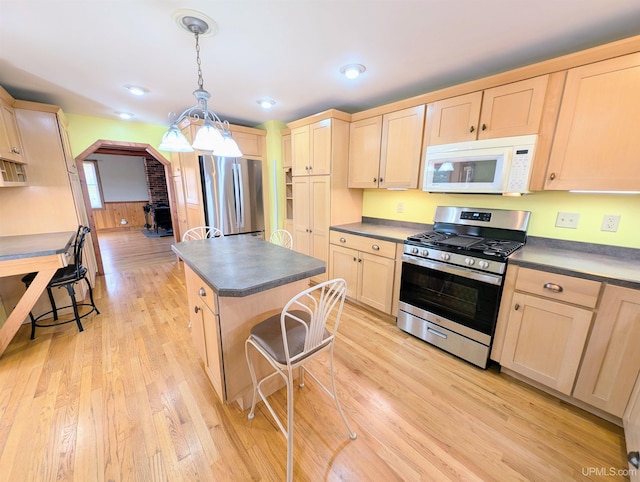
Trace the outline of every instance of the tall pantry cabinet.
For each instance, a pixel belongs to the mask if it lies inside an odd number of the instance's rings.
[[[293,233],[295,250],[322,260],[327,264],[327,272],[314,278],[315,282],[328,279],[329,250],[329,226],[361,221],[362,203],[362,190],[347,188],[349,138],[350,115],[336,110],[330,110],[287,124],[291,131],[292,175]]]

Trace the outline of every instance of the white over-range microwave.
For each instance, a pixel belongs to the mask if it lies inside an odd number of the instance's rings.
[[[430,192],[461,193],[520,194],[527,193],[537,135],[529,135],[490,139],[431,146],[427,147],[422,190]]]

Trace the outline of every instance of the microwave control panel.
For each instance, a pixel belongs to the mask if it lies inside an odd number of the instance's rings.
[[[533,150],[529,145],[528,147],[515,147],[513,157],[511,163],[511,167],[507,184],[506,189],[507,192],[527,192],[530,174]]]

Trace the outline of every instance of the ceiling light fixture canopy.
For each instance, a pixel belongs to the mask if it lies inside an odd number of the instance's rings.
[[[210,93],[203,88],[203,80],[200,56],[199,36],[209,31],[209,25],[203,19],[188,15],[181,18],[182,25],[195,36],[196,56],[198,79],[198,88],[192,93],[197,101],[196,105],[187,109],[174,120],[162,139],[159,149],[174,152],[191,152],[195,150],[208,151],[215,155],[226,157],[241,157],[242,154],[237,144],[232,138],[228,121],[222,121],[215,112],[209,109],[207,103],[210,98]],[[198,129],[192,145],[180,130],[178,124],[186,118],[192,118],[204,121]]]

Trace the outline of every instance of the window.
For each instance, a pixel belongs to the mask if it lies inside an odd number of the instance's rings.
[[[83,166],[90,203],[93,209],[103,209],[103,198],[98,168],[97,161],[93,160],[83,161]]]

